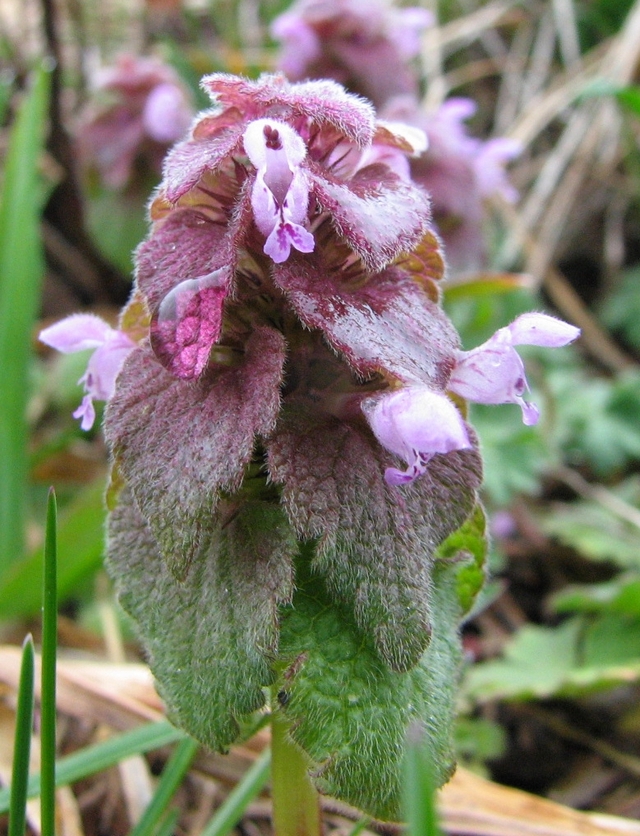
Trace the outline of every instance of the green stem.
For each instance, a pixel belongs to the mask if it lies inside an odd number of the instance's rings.
[[[319,796],[308,775],[309,763],[303,752],[288,736],[289,723],[277,709],[272,714],[272,782],[273,822],[276,836],[321,836],[321,826]]]

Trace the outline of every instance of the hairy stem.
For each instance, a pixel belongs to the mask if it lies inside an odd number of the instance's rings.
[[[272,715],[272,782],[273,820],[276,836],[320,836],[321,830],[319,797],[308,776],[308,762],[303,752],[288,736],[288,722],[276,708]]]

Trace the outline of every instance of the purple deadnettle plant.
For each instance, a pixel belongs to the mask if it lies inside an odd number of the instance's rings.
[[[288,743],[303,748],[314,785],[380,818],[398,819],[402,752],[407,728],[420,724],[441,784],[453,771],[451,732],[461,651],[457,627],[484,580],[484,518],[476,500],[482,469],[474,432],[466,422],[463,398],[492,403],[517,402],[530,422],[533,408],[521,399],[527,383],[515,345],[565,345],[578,330],[542,314],[525,315],[474,350],[463,352],[455,329],[440,307],[438,285],[445,268],[431,218],[429,195],[409,177],[409,160],[424,149],[424,135],[394,123],[378,122],[372,106],[332,81],[290,83],[277,74],[253,80],[218,74],[203,79],[214,105],[195,120],[188,136],[168,153],[161,184],[150,206],[151,233],[138,249],[135,289],[116,332],[91,317],[77,316],[43,332],[42,339],[64,351],[95,347],[84,382],[88,397],[107,399],[105,434],[112,453],[108,563],[123,605],[136,622],[172,719],[216,750],[229,747],[267,703],[287,729]],[[89,425],[89,405],[76,414]]]

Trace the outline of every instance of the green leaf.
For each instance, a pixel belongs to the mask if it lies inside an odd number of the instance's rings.
[[[486,517],[483,509],[479,504],[464,524],[444,541],[437,550],[436,557],[446,559],[452,559],[458,562],[456,577],[456,587],[460,606],[463,614],[469,613],[486,579],[486,564],[488,547],[486,531]]]
[[[622,616],[615,614],[607,614],[592,620],[584,632],[582,649],[582,662],[585,667],[609,668],[615,666],[624,666],[628,665],[637,666],[640,670],[640,618],[636,617]]]
[[[603,322],[612,330],[621,332],[624,336],[636,349],[640,349],[640,295],[637,290],[640,282],[640,268],[636,267],[628,270],[623,273],[616,284],[615,292],[605,302],[600,311]]]
[[[2,368],[0,381],[0,574],[4,574],[8,566],[23,556],[27,501],[26,493],[28,470],[26,409],[28,389],[25,385],[31,356],[32,331],[40,297],[40,284],[43,272],[43,260],[39,232],[39,217],[43,195],[38,168],[38,162],[43,142],[49,83],[49,73],[43,67],[35,73],[32,87],[21,107],[10,135],[0,199],[0,361]]]
[[[619,375],[613,379],[597,378],[572,364],[565,367],[549,368],[544,376],[546,384],[552,392],[556,416],[554,432],[556,446],[569,454],[574,462],[586,461],[598,474],[603,476],[623,467],[631,461],[640,459],[640,428],[637,418],[640,408],[640,376],[633,370]]]
[[[431,573],[435,548],[465,521],[476,505],[476,490],[481,480],[481,461],[476,450],[455,451],[432,459],[426,475],[399,489],[386,483],[382,475],[392,459],[365,427],[340,421],[310,410],[300,401],[288,408],[270,445],[270,476],[283,484],[282,500],[301,540],[318,539],[312,560],[314,572],[322,577],[333,600],[346,611],[351,613],[357,626],[373,640],[382,660],[398,671],[412,669],[425,650],[433,621],[430,600]]]
[[[125,490],[111,515],[108,569],[116,581],[121,603],[135,621],[150,654],[150,662],[171,716],[188,732],[211,748],[226,749],[239,734],[238,720],[264,705],[263,686],[269,685],[274,677],[269,663],[277,648],[277,604],[290,599],[292,580],[292,557],[298,546],[279,506],[252,500],[225,509],[226,525],[218,528],[207,553],[195,562],[182,583],[173,576],[129,493]]]
[[[409,836],[443,836],[439,826],[435,798],[435,786],[434,776],[436,772],[429,747],[419,726],[409,730],[404,761],[403,810]]]
[[[530,625],[520,630],[506,648],[502,659],[481,663],[469,669],[463,686],[464,694],[476,700],[505,699],[525,699],[575,696],[589,690],[597,690],[640,679],[640,620],[607,615],[601,619],[588,619],[578,616],[567,620],[555,628]]]
[[[540,519],[540,524],[545,533],[556,538],[562,543],[573,548],[589,559],[601,561],[611,561],[624,568],[632,568],[640,570],[640,553],[638,529],[629,522],[621,518],[599,502],[588,500],[577,500],[571,503],[557,503],[554,507],[554,513]],[[611,493],[618,494],[633,507],[640,509],[640,504],[637,500],[640,495],[640,481],[634,478],[619,486]]]
[[[58,527],[58,549],[60,556],[58,567],[58,598],[62,601],[72,593],[80,582],[100,567],[104,550],[104,482],[102,478],[82,489],[60,516]],[[41,588],[32,580],[43,575],[43,554],[40,546],[27,557],[11,566],[0,583],[0,612],[5,619],[33,615],[39,612],[41,605]]]
[[[283,712],[290,722],[290,735],[306,751],[314,765],[310,774],[320,791],[347,801],[379,819],[396,819],[400,816],[403,756],[407,729],[414,724],[422,727],[434,766],[434,784],[439,785],[449,778],[453,767],[452,727],[461,651],[457,627],[460,615],[456,585],[456,566],[453,562],[437,561],[433,575],[433,631],[429,647],[416,667],[405,673],[394,672],[381,661],[371,636],[362,634],[352,619],[333,603],[319,578],[305,576],[302,567],[297,577],[298,586],[292,605],[282,611],[278,689]]]
[[[520,410],[514,405],[489,406],[474,404],[470,410],[470,419],[480,438],[484,464],[484,490],[496,506],[505,506],[517,493],[536,494],[539,484],[539,477],[549,458],[544,446],[539,429],[531,427],[525,427],[522,423]]]
[[[634,616],[640,618],[640,579],[637,573],[630,573],[615,578],[610,582],[569,587],[553,597],[551,604],[554,610],[561,613],[573,612],[594,613],[614,613],[620,615]]]

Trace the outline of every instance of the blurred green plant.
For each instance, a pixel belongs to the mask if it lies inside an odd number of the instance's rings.
[[[28,431],[26,417],[28,387],[24,384],[28,378],[32,349],[31,335],[40,300],[40,286],[43,273],[43,261],[39,231],[40,215],[46,190],[39,168],[39,162],[44,140],[49,83],[49,71],[44,64],[34,73],[31,90],[24,100],[11,130],[0,197],[0,355],[2,366],[0,383],[0,577],[10,564],[23,556],[27,511],[28,455]]]

